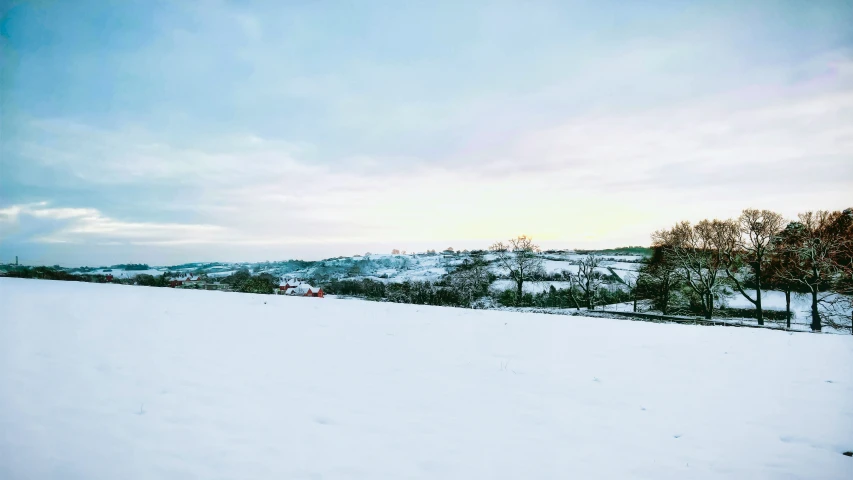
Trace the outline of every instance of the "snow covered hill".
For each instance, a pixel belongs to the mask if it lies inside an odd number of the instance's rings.
[[[696,327],[613,320],[381,303],[0,278],[0,478],[168,479],[173,478],[383,479],[750,478],[853,479],[853,459],[841,454],[853,448],[853,337],[745,329]]]
[[[457,252],[450,254],[435,253],[383,254],[372,254],[313,261],[290,260],[277,262],[245,263],[203,263],[153,268],[141,271],[104,267],[93,269],[83,267],[68,270],[72,273],[79,274],[113,275],[117,278],[131,278],[139,274],[160,275],[164,273],[179,274],[204,274],[211,278],[224,277],[242,268],[246,268],[254,274],[267,273],[280,277],[307,279],[314,278],[358,279],[367,278],[384,282],[425,281],[437,281],[460,264],[473,257],[469,252]],[[605,275],[616,275],[623,279],[639,269],[642,256],[629,254],[611,254],[601,254],[602,265],[598,270]],[[577,264],[585,255],[569,251],[542,254],[544,273],[557,274],[566,271],[577,273]],[[490,270],[499,275],[507,273],[494,263],[490,263]],[[494,256],[488,253],[481,257],[490,262],[494,261]]]

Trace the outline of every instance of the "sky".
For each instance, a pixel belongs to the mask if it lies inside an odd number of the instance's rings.
[[[438,248],[484,248],[496,241],[527,233],[545,248],[592,248],[650,244],[650,233],[681,220],[734,217],[744,208],[769,208],[793,219],[800,211],[853,207],[853,1],[527,1],[380,1],[23,1],[7,0],[0,7],[0,262],[96,266],[135,262],[164,265],[193,261],[261,261]]]

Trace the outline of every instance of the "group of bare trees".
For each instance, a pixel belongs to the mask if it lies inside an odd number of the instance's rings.
[[[778,235],[776,245],[782,255],[778,270],[774,272],[775,276],[787,284],[799,286],[810,294],[812,299],[812,329],[820,330],[821,318],[818,306],[819,299],[826,305],[824,319],[830,326],[837,327],[846,322],[845,307],[850,307],[850,299],[853,294],[853,239],[853,209],[847,209],[842,212],[830,212],[824,211],[800,213],[798,220],[791,223]],[[821,298],[820,293],[831,290],[838,295]]]
[[[601,258],[594,253],[590,253],[580,259],[578,263],[578,272],[574,273],[566,271],[563,272],[564,277],[570,282],[570,286],[568,290],[569,296],[574,303],[578,308],[579,303],[573,292],[578,291],[584,306],[593,311],[597,304],[598,296],[605,281],[605,277],[599,269],[601,262]]]
[[[468,305],[473,305],[476,300],[488,294],[490,285],[494,278],[494,274],[489,271],[488,264],[480,255],[475,255],[470,258],[464,260],[461,264],[457,265],[452,274],[448,276],[448,284],[457,292],[464,303]]]
[[[819,332],[824,324],[837,328],[853,328],[850,310],[853,306],[853,210],[805,212],[789,223],[781,214],[768,210],[746,209],[737,219],[703,220],[695,224],[684,221],[653,234],[653,256],[636,276],[623,280],[636,304],[638,297],[652,299],[655,307],[665,315],[670,313],[673,298],[686,292],[691,304],[710,320],[724,293],[724,287],[729,287],[753,304],[758,325],[765,325],[765,313],[762,292],[768,287],[785,293],[787,326],[791,326],[791,292],[809,293],[811,297],[811,328]],[[515,304],[521,305],[525,283],[543,277],[543,260],[538,247],[529,236],[520,236],[505,242],[499,242],[490,247],[496,262],[515,285]],[[564,271],[561,276],[571,284],[566,291],[574,306],[594,309],[607,277],[601,270],[601,258],[592,253],[578,260],[577,272]],[[485,264],[479,264],[458,276],[461,282],[475,286],[472,291],[483,291],[480,279],[484,278]]]
[[[717,220],[702,220],[694,225],[681,221],[671,228],[655,232],[652,237],[655,254],[643,274],[648,285],[657,290],[663,312],[667,311],[669,295],[676,282],[682,282],[698,298],[705,318],[711,318],[714,312],[714,301],[724,284],[729,285],[755,306],[759,326],[765,324],[761,293],[766,283],[786,292],[788,328],[790,324],[790,295],[793,290],[811,293],[811,329],[820,330],[823,323],[835,326],[846,325],[850,319],[845,317],[853,289],[853,209],[832,212],[824,211],[801,213],[796,221],[788,222],[779,214],[768,210],[746,209],[737,219]],[[819,305],[822,301],[826,307],[822,315]],[[828,291],[835,295],[820,295]]]
[[[719,281],[724,259],[723,246],[730,229],[727,221],[704,220],[694,225],[685,221],[677,223],[672,229],[655,232],[652,237],[655,246],[665,247],[666,261],[675,267],[681,279],[699,298],[705,318],[712,318],[715,295],[719,288]]]
[[[495,254],[497,263],[514,283],[516,288],[515,301],[517,306],[521,304],[523,296],[523,287],[524,283],[543,276],[543,261],[540,255],[540,248],[534,244],[532,238],[523,235],[510,240],[506,243],[498,242],[491,246],[490,250]],[[595,308],[597,298],[605,281],[605,277],[600,270],[601,257],[591,252],[579,260],[577,273],[562,271],[563,278],[569,282],[568,295],[573,304],[578,308],[582,305],[591,310]]]

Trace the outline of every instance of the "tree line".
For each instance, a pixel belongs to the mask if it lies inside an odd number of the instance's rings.
[[[604,288],[605,284],[624,283],[620,278],[601,272],[602,257],[591,252],[582,257],[577,263],[577,272],[563,270],[557,274],[545,274],[540,248],[534,244],[532,238],[523,235],[505,242],[497,242],[490,247],[490,251],[495,255],[497,265],[516,286],[512,295],[504,293],[499,298],[501,303],[506,305],[511,302],[515,306],[548,306],[541,303],[554,303],[545,299],[565,294],[566,302],[557,302],[579,309],[583,307],[593,310],[598,305],[623,301],[622,289],[612,289]],[[552,293],[549,288],[548,295],[525,294],[523,287],[525,283],[540,280],[545,278],[568,282],[568,287],[564,289],[557,289]]]
[[[676,223],[673,227],[655,232],[652,236],[653,256],[640,273],[637,287],[640,293],[651,297],[662,312],[667,315],[674,292],[686,288],[692,301],[709,320],[714,314],[715,303],[724,287],[729,286],[754,306],[759,325],[764,325],[765,313],[761,292],[771,288],[785,293],[787,325],[790,329],[791,307],[791,292],[808,293],[811,299],[811,328],[819,332],[824,324],[837,328],[845,328],[851,320],[848,313],[853,295],[853,208],[842,211],[811,211],[799,214],[796,220],[786,221],[781,214],[767,210],[745,209],[737,219],[705,219],[695,224],[685,221]]]
[[[580,263],[578,273],[565,271],[548,274],[542,267],[543,261],[542,252],[529,236],[520,236],[505,243],[499,242],[492,246],[489,251],[473,250],[460,263],[450,267],[448,273],[436,281],[420,281],[384,282],[368,278],[354,279],[314,278],[309,281],[322,285],[327,294],[353,296],[374,300],[433,305],[484,308],[495,305],[516,307],[581,308],[594,308],[598,305],[630,300],[630,295],[621,288],[610,289],[602,288],[607,283],[621,283],[620,278],[600,272],[601,257],[594,254],[587,255]],[[569,282],[569,288],[557,288],[553,286],[542,292],[525,292],[523,287],[525,283],[546,280]],[[505,277],[514,283],[515,288],[503,291],[491,291],[490,286],[500,277]],[[485,259],[486,254],[492,254],[495,259],[490,262]],[[492,264],[498,265],[498,274],[491,270]]]
[[[853,319],[850,312],[853,307],[853,208],[840,211],[810,211],[799,214],[796,220],[786,221],[781,214],[769,210],[745,209],[737,219],[703,220],[695,224],[685,221],[652,234],[652,254],[635,275],[620,280],[636,312],[638,300],[651,300],[654,307],[665,315],[671,314],[674,306],[680,312],[699,313],[710,320],[715,313],[715,306],[730,289],[753,305],[754,309],[726,309],[728,315],[755,317],[759,325],[765,325],[765,318],[780,320],[779,312],[765,310],[761,293],[769,289],[783,292],[786,300],[784,316],[787,328],[791,327],[791,293],[807,293],[811,298],[810,328],[819,332],[824,324],[837,329],[850,328],[853,333]],[[604,288],[615,280],[603,272],[601,258],[596,252],[589,252],[576,263],[576,271],[545,275],[541,250],[530,237],[520,236],[505,242],[497,242],[490,248],[503,275],[513,282],[514,290],[498,294],[499,304],[519,306],[556,306],[594,309],[597,305],[626,301],[620,289]],[[567,281],[568,288],[532,294],[524,292],[524,284],[544,278]],[[471,276],[470,272],[462,275],[449,275],[458,279],[457,288],[471,290],[470,285],[482,282],[483,274]]]

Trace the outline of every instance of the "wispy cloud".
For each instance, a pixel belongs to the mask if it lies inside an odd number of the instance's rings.
[[[42,243],[87,243],[146,242],[209,243],[226,232],[224,228],[212,225],[178,224],[141,222],[126,222],[107,217],[95,208],[53,208],[44,203],[15,205],[0,210],[0,228],[3,233],[2,239],[15,236],[20,240]]]

